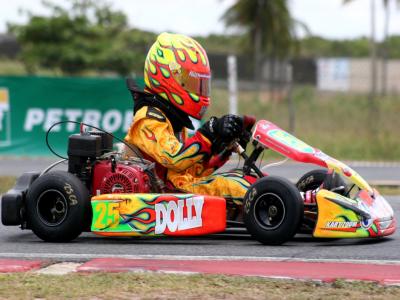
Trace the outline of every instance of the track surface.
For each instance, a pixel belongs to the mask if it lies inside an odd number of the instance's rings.
[[[0,225],[0,257],[18,257],[33,258],[37,257],[52,258],[59,260],[83,260],[95,257],[122,255],[132,256],[153,255],[208,256],[215,257],[219,256],[240,257],[267,257],[305,259],[364,260],[377,260],[400,261],[400,244],[399,231],[392,236],[383,239],[327,240],[316,240],[306,236],[297,236],[291,241],[281,246],[264,246],[253,240],[246,234],[223,234],[192,238],[106,238],[96,236],[90,233],[86,233],[73,242],[62,244],[54,244],[42,242],[30,231],[22,231],[16,227],[7,227]],[[400,196],[387,198],[395,210],[396,218],[400,220]]]

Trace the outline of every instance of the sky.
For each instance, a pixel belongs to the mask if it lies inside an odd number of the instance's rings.
[[[234,29],[226,29],[220,18],[226,10],[236,0],[113,0],[109,0],[115,9],[123,10],[128,17],[131,26],[156,32],[170,31],[190,35],[207,35],[211,33],[232,33]],[[357,37],[370,35],[370,1],[376,1],[376,32],[378,40],[382,38],[384,15],[382,0],[355,0],[347,5],[343,5],[343,0],[289,0],[290,9],[294,18],[306,24],[312,34],[334,39],[349,39]],[[0,0],[0,33],[6,31],[7,22],[22,23],[27,22],[27,15],[20,13],[21,8],[37,14],[44,14],[48,13],[39,0]],[[391,9],[389,33],[400,35],[400,6],[395,5],[396,0],[389,0]],[[67,2],[64,0],[51,0],[60,4]],[[305,34],[300,31],[300,35]]]

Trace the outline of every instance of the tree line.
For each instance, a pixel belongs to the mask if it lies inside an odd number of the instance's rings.
[[[50,12],[47,17],[28,13],[28,22],[23,25],[9,24],[9,33],[14,34],[21,48],[18,58],[23,62],[28,73],[34,74],[39,68],[54,69],[69,75],[81,74],[87,70],[124,75],[131,73],[141,73],[145,56],[150,45],[154,42],[157,34],[129,27],[126,14],[113,8],[107,2],[88,0],[68,0],[68,5],[63,6],[47,1],[42,2]],[[294,27],[299,26],[307,26],[292,18],[286,0],[237,0],[227,11],[223,17],[227,26],[239,26],[243,33],[239,35],[210,35],[206,37],[195,37],[209,53],[238,54],[247,54],[254,58],[254,66],[259,65],[260,60],[264,58],[279,59],[301,57],[368,57],[370,49],[370,40],[366,37],[350,40],[331,40],[311,35],[301,39],[296,37]],[[384,50],[386,58],[400,58],[400,36],[388,36],[384,42],[379,43],[377,48]]]

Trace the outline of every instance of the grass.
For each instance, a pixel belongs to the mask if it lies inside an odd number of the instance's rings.
[[[16,179],[15,177],[11,176],[0,176],[0,195],[1,195],[6,192],[11,188],[12,188],[15,183]]]
[[[134,299],[175,299],[179,298],[192,299],[322,299],[336,299],[340,298],[353,299],[397,299],[400,292],[400,287],[387,287],[372,283],[336,281],[330,284],[315,282],[307,282],[284,280],[272,280],[254,277],[219,276],[211,275],[182,275],[143,273],[94,274],[73,274],[62,276],[38,275],[26,273],[18,274],[0,275],[0,299]]]
[[[4,58],[0,57],[0,75],[9,76],[28,76],[30,75],[27,71],[24,65],[21,61]],[[60,70],[52,69],[48,69],[40,67],[35,71],[35,75],[42,76],[62,76],[62,74]]]
[[[369,116],[368,103],[368,96],[359,94],[331,93],[318,93],[313,87],[295,87],[293,94],[293,99],[296,111],[295,135],[309,144],[322,150],[328,154],[339,159],[355,160],[400,161],[400,136],[399,132],[400,124],[400,96],[377,97],[379,108],[371,120]],[[259,119],[267,119],[279,125],[282,129],[288,130],[289,119],[288,114],[288,106],[284,97],[279,101],[268,100],[268,94],[264,93],[260,95],[255,92],[248,91],[239,93],[239,113],[254,115]],[[221,115],[227,113],[228,101],[228,94],[226,90],[214,89],[212,97],[212,102],[208,115]]]
[[[26,71],[23,64],[20,62],[13,60],[6,59],[2,58],[0,58],[0,75],[26,75]]]
[[[26,69],[24,65],[21,61],[9,59],[8,58],[0,57],[0,76],[4,75],[5,76],[27,76],[31,75]],[[61,70],[56,68],[52,69],[44,68],[39,66],[35,71],[35,76],[55,76],[60,77],[64,76]],[[88,70],[80,73],[79,76],[96,77],[100,77],[106,75],[111,75],[107,72],[101,73],[95,70]],[[115,73],[110,73],[113,75]]]
[[[388,196],[395,196],[400,195],[400,186],[374,186],[379,192],[381,195]]]

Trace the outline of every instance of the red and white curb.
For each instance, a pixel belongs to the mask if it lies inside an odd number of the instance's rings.
[[[175,258],[171,257],[163,258],[123,258],[114,257],[110,258],[95,258],[82,263],[70,262],[52,263],[48,260],[32,260],[0,259],[0,273],[31,272],[41,274],[62,275],[74,272],[82,273],[105,272],[152,272],[186,274],[214,274],[244,276],[256,276],[270,278],[283,278],[301,280],[316,280],[326,282],[331,282],[338,279],[360,281],[372,281],[387,285],[400,285],[400,264],[396,262],[380,262],[352,261],[343,262],[327,261],[293,260],[265,259],[226,259],[184,258]]]
[[[63,262],[59,263],[51,264],[47,266],[36,271],[34,272],[39,274],[54,275],[63,275],[71,273],[76,272],[78,267],[79,267],[83,264],[81,263],[65,262]]]
[[[44,264],[44,262],[39,260],[28,260],[6,259],[0,259],[0,273],[8,273],[25,272],[38,269]]]

